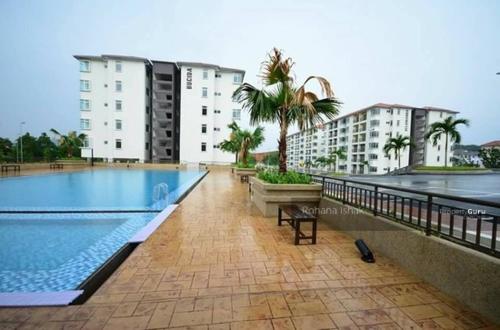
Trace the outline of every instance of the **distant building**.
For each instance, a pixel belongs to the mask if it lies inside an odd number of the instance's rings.
[[[227,124],[241,119],[241,107],[232,99],[232,94],[242,82],[245,74],[243,70],[227,68],[212,64],[185,62],[170,62],[151,60],[139,57],[110,55],[95,56],[75,55],[80,63],[80,131],[88,136],[81,157],[95,157],[109,162],[118,161],[195,163],[222,164],[232,163],[234,155],[220,150],[218,145],[231,134]]]
[[[251,154],[255,157],[255,161],[258,163],[260,163],[264,161],[266,157],[267,157],[273,154],[278,153],[278,152],[276,149],[275,151],[259,152],[253,153]]]
[[[481,148],[484,149],[500,149],[500,140],[495,140],[481,145]]]
[[[386,156],[383,150],[384,145],[389,138],[397,135],[410,136],[414,143],[414,147],[406,148],[401,155],[401,166],[444,166],[444,154],[445,142],[442,138],[436,147],[431,142],[424,139],[424,135],[430,125],[435,122],[444,120],[448,116],[454,116],[459,112],[432,107],[417,107],[395,104],[378,103],[346,115],[342,116],[315,128],[292,134],[287,137],[287,165],[293,168],[301,167],[310,162],[313,163],[319,156],[327,156],[338,148],[345,150],[348,160],[338,160],[335,170],[354,174],[382,174],[397,169],[398,161],[393,154]],[[450,142],[448,154],[450,164],[453,156],[452,147]]]
[[[480,146],[474,145],[455,145],[453,148],[453,156],[452,160],[453,164],[457,166],[468,165],[473,165],[482,166],[482,162],[479,154]]]

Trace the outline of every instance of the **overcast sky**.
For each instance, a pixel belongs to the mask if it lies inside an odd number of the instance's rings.
[[[246,70],[245,81],[256,84],[259,67],[267,52],[274,46],[284,50],[296,63],[295,71],[299,81],[310,75],[322,75],[332,83],[337,97],[343,102],[342,114],[379,102],[436,106],[460,111],[462,117],[471,119],[471,128],[462,130],[464,143],[481,143],[500,138],[500,75],[494,74],[500,70],[500,1],[379,1],[166,1],[46,1],[0,0],[0,136],[15,138],[19,133],[19,122],[26,121],[26,129],[35,134],[55,128],[61,131],[76,130],[79,125],[79,70],[73,54],[118,54],[140,56],[162,60],[207,62]],[[276,149],[277,126],[266,125],[266,141],[261,150]]]

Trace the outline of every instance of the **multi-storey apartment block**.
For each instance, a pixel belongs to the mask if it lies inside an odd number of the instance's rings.
[[[180,161],[188,163],[196,162],[221,163],[230,163],[234,161],[234,155],[223,151],[218,148],[219,144],[230,135],[230,129],[226,126],[233,121],[239,121],[241,117],[241,106],[233,100],[232,96],[237,87],[242,83],[244,74],[242,70],[226,68],[210,64],[186,62],[178,62],[181,72],[181,109],[180,132]]]
[[[92,157],[111,162],[118,161],[194,163],[229,163],[233,161],[234,156],[219,149],[218,145],[230,135],[227,124],[241,119],[241,107],[231,99],[234,90],[242,83],[245,71],[237,69],[232,69],[210,64],[185,62],[165,62],[136,57],[111,55],[93,56],[75,55],[80,62],[80,130],[88,136],[81,157]]]
[[[410,137],[415,145],[401,152],[401,166],[415,165],[438,166],[444,165],[444,154],[445,142],[443,138],[437,146],[433,146],[431,142],[424,139],[424,135],[427,129],[433,122],[440,121],[449,116],[454,116],[459,112],[431,107],[420,108],[395,104],[379,103],[335,119],[320,126],[289,135],[287,139],[287,165],[293,168],[300,168],[310,164],[314,167],[315,160],[320,156],[327,157],[337,149],[344,149],[347,160],[337,160],[333,170],[355,174],[383,174],[398,168],[398,161],[393,154],[385,155],[383,148],[388,138],[394,137],[398,134]],[[447,157],[452,158],[452,147],[450,143]]]

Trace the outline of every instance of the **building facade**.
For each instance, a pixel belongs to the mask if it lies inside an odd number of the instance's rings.
[[[430,125],[434,122],[443,120],[449,116],[455,116],[458,112],[449,110],[430,107],[421,108],[395,104],[379,103],[335,119],[315,128],[292,134],[287,137],[287,165],[292,168],[297,168],[309,166],[315,167],[315,162],[318,157],[327,157],[337,149],[344,149],[347,160],[337,160],[335,166],[332,170],[354,174],[381,174],[398,169],[398,161],[393,154],[385,155],[383,148],[388,138],[398,135],[409,136],[415,145],[401,152],[401,168],[410,165],[419,166],[444,166],[444,139],[436,146],[424,139],[424,135]],[[452,158],[452,147],[450,143],[448,153],[448,158]]]
[[[150,141],[145,129],[149,121],[150,100],[146,95],[150,93],[150,62],[145,58],[105,55],[101,56],[75,56],[80,62],[80,131],[88,136],[85,146],[82,150],[82,157],[91,157],[92,153],[96,157],[105,160],[126,160],[143,162],[150,160],[149,145]]]
[[[233,121],[238,122],[241,118],[241,108],[232,98],[233,91],[242,83],[245,71],[237,69],[232,69],[210,64],[186,62],[165,62],[136,57],[109,55],[96,56],[74,55],[80,62],[80,131],[88,136],[81,157],[92,157],[106,161],[189,163],[227,164],[234,160],[234,155],[218,149],[218,144],[229,136],[230,130],[226,127]]]
[[[180,163],[193,163],[200,162],[212,164],[226,164],[234,161],[234,155],[219,149],[218,145],[231,134],[230,130],[227,126],[233,121],[241,121],[241,106],[232,99],[233,93],[243,81],[244,71],[236,69],[232,69],[203,63],[179,62],[181,81],[180,157]]]

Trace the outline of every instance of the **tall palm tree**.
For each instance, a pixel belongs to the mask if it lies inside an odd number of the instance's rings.
[[[330,153],[329,157],[330,163],[334,165],[334,171],[336,171],[336,168],[337,160],[345,160],[347,159],[347,155],[345,149],[341,148],[337,148],[336,150]]]
[[[260,145],[261,145],[264,140],[264,127],[258,126],[253,132],[246,130],[240,130],[237,134],[238,138],[241,142],[239,158],[245,167],[246,165],[247,167],[248,161],[249,152],[255,149]]]
[[[317,76],[309,76],[300,87],[295,84],[294,76],[292,70],[294,63],[291,58],[284,58],[282,52],[275,47],[263,63],[261,76],[264,88],[260,89],[248,83],[242,84],[234,93],[234,97],[245,108],[249,110],[251,123],[256,124],[264,122],[278,123],[280,127],[279,140],[279,172],[286,172],[286,141],[289,125],[297,124],[301,130],[323,123],[325,118],[332,119],[339,113],[340,102],[335,97],[329,82],[325,78]],[[315,79],[319,84],[325,97],[321,99],[313,92],[306,90],[306,84]]]
[[[461,136],[457,129],[457,125],[462,125],[469,126],[469,120],[461,118],[455,120],[451,115],[440,122],[436,122],[432,124],[429,129],[425,135],[425,139],[431,139],[434,146],[438,145],[438,142],[443,134],[445,135],[445,167],[447,167],[448,159],[448,143],[461,143]]]
[[[401,151],[403,151],[408,147],[413,145],[409,136],[403,136],[398,133],[395,138],[393,137],[389,138],[383,148],[383,151],[387,154],[385,155],[389,155],[391,151],[393,151],[395,155],[395,156],[398,160],[398,168],[401,168]]]
[[[55,134],[59,138],[58,142],[61,148],[66,151],[67,158],[71,158],[76,150],[84,145],[86,135],[82,133],[78,135],[76,131],[71,131],[66,135],[62,134],[55,129],[50,129],[51,132]]]
[[[224,151],[232,153],[236,154],[235,155],[235,163],[239,162],[238,161],[238,155],[240,151],[241,145],[241,140],[239,140],[239,137],[238,132],[241,131],[241,130],[237,123],[233,121],[232,123],[227,126],[227,127],[231,129],[231,132],[229,138],[230,139],[224,140],[219,144],[219,148]]]
[[[316,166],[317,167],[324,167],[328,165],[329,165],[330,162],[329,159],[323,156],[320,156],[315,159],[314,163]]]

